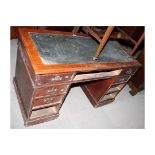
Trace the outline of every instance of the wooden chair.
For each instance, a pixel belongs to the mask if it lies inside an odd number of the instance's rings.
[[[144,31],[143,33],[138,40],[139,41],[136,41],[129,35],[123,30],[121,28],[117,27],[115,28],[119,31],[118,32],[114,32],[112,35],[113,29],[116,27],[112,26],[108,26],[106,30],[105,29],[104,34],[99,34],[95,32],[92,28],[93,27],[85,26],[87,27],[83,27],[83,29],[84,31],[92,36],[99,42],[99,46],[97,48],[95,53],[93,57],[93,60],[96,60],[101,52],[106,43],[109,38],[118,39],[125,39],[129,40],[134,44],[134,48],[129,52],[130,55],[134,55],[135,52],[138,48],[144,39]],[[80,26],[77,26],[76,28],[75,26],[72,32],[74,36],[75,35],[78,33]]]
[[[84,30],[85,32],[90,34],[91,35],[100,43],[97,49],[96,50],[96,51],[93,57],[93,60],[96,60],[98,57],[101,51],[105,45],[108,39],[114,28],[114,26],[108,26],[108,27],[101,40],[101,38],[100,38],[98,34],[93,31],[90,27],[86,26],[85,28],[84,26]],[[74,27],[73,32],[72,30],[74,36],[75,35],[76,35],[79,30],[80,27],[78,26],[79,27]]]

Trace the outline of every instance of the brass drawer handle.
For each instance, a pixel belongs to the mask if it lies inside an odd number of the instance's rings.
[[[61,93],[62,92],[66,89],[61,88],[63,89],[60,89]]]
[[[50,81],[61,81],[62,79],[62,77],[58,76],[56,76],[52,78],[51,77]]]
[[[51,88],[53,89],[48,89],[47,92],[48,93],[56,92],[57,90],[57,88]]]
[[[42,101],[46,102],[53,101],[53,98],[46,98]]]

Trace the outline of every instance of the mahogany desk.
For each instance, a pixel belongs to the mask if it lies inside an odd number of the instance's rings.
[[[75,83],[80,83],[85,93],[94,107],[98,107],[113,101],[117,95],[124,87],[129,79],[134,75],[140,64],[125,52],[116,41],[109,41],[104,48],[98,59],[94,62],[92,58],[98,44],[92,38],[87,35],[82,35],[78,34],[75,36],[68,32],[60,32],[44,30],[23,29],[19,29],[20,38],[19,38],[16,67],[16,71],[14,79],[14,84],[22,114],[24,119],[24,123],[26,126],[35,124],[54,119],[59,116],[59,111],[72,84]]]

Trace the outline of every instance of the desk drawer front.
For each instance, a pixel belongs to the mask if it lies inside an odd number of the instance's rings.
[[[105,101],[110,100],[115,98],[118,93],[119,92],[115,92],[113,93],[104,95],[101,99],[100,101]]]
[[[105,72],[92,73],[80,74],[75,76],[73,80],[74,81],[84,81],[96,79],[103,79],[108,77],[112,77],[115,76],[120,75],[120,74],[122,70],[120,69],[118,70],[111,71],[107,72],[109,71]]]
[[[51,74],[49,75],[39,75],[37,78],[37,82],[38,80],[37,84],[40,85],[50,83],[55,83],[62,82],[71,81],[73,78],[74,74]]]
[[[54,86],[46,87],[42,88],[38,88],[35,93],[35,97],[46,96],[53,96],[57,95],[64,94],[68,91],[70,85],[58,85]]]
[[[124,76],[120,77],[117,77],[114,83],[115,84],[123,83],[127,82],[130,77],[131,76]]]
[[[130,75],[134,74],[137,70],[137,68],[127,68],[129,69],[124,69],[122,70],[121,75]]]
[[[95,107],[100,107],[104,105],[108,104],[114,101],[115,99],[114,98],[112,99],[101,101],[97,104],[96,105]]]
[[[106,94],[107,94],[120,91],[124,86],[126,84],[119,84],[121,85],[113,86],[108,90]]]
[[[36,109],[33,110],[31,115],[30,118],[31,119],[36,119],[50,115],[52,116],[56,116],[56,118],[59,114],[59,104],[58,106],[54,106],[46,108],[36,110]]]
[[[61,103],[65,95],[59,95],[61,96],[47,97],[36,99],[35,98],[33,102],[33,106],[32,110],[37,109],[38,109],[51,106],[57,105]]]

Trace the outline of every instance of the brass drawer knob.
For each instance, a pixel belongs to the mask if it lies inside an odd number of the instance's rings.
[[[65,89],[60,89],[61,92],[65,91],[63,90]]]

